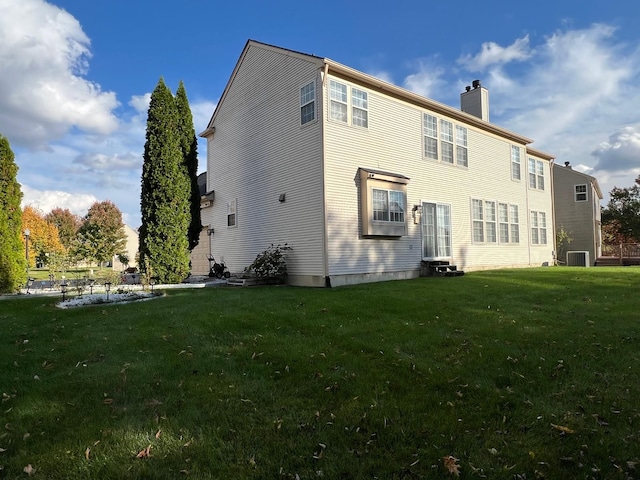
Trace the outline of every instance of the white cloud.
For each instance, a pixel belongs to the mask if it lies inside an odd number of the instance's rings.
[[[50,141],[61,138],[73,128],[103,135],[115,131],[119,122],[112,112],[118,105],[114,92],[102,92],[100,86],[84,78],[88,70],[88,60],[91,56],[90,41],[75,18],[65,11],[42,0],[0,0],[0,61],[2,68],[0,79],[0,130],[15,145],[38,149],[47,149]]]
[[[602,143],[590,154],[598,159],[598,163],[595,168],[597,170],[605,170],[613,172],[621,172],[638,171],[640,168],[640,124],[633,126],[627,126],[616,132],[610,136],[608,141]]]
[[[446,82],[443,78],[445,73],[445,69],[437,64],[433,58],[429,60],[419,60],[418,65],[417,72],[408,75],[404,80],[403,87],[420,95],[425,97],[432,98],[438,96],[440,90],[445,87]]]
[[[463,56],[458,59],[457,63],[463,66],[467,70],[471,72],[478,72],[483,71],[489,66],[506,64],[515,61],[524,61],[531,57],[531,52],[529,46],[529,36],[524,37],[517,39],[509,46],[503,47],[494,42],[486,42],[482,44],[480,52],[473,56],[468,54]]]
[[[68,209],[73,213],[80,216],[85,216],[89,208],[98,200],[94,195],[85,193],[83,194],[73,194],[62,191],[40,191],[29,187],[24,184],[20,186],[23,193],[22,207],[29,205],[41,211],[45,214],[56,208]]]

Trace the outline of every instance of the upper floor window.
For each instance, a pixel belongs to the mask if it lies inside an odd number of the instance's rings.
[[[227,224],[229,227],[236,226],[237,224],[236,209],[237,203],[236,205],[236,200],[232,200],[234,201],[227,203]]]
[[[586,183],[581,185],[576,185],[574,186],[575,192],[575,201],[578,202],[583,201],[587,201],[587,187]]]
[[[529,158],[528,160],[529,188],[543,190],[545,189],[544,172],[544,165],[542,161]]]
[[[429,159],[438,160],[450,164],[456,164],[464,167],[468,167],[468,155],[467,132],[466,128],[455,125],[451,122],[443,119],[438,120],[435,116],[425,113],[423,113],[423,120],[424,156]]]
[[[424,146],[424,153],[425,157],[436,160],[438,159],[438,145],[437,122],[436,117],[428,114],[424,114],[423,126]]]
[[[368,127],[368,96],[367,92],[352,87],[352,123],[354,125],[366,128]]]
[[[461,166],[468,167],[467,129],[465,127],[457,126],[456,124],[456,156],[457,164]]]
[[[330,93],[330,119],[344,123],[349,123],[349,91],[347,85],[331,79],[329,87]],[[351,124],[357,126],[368,128],[368,96],[367,92],[355,88],[351,88]]]
[[[347,93],[347,86],[332,80],[330,83],[330,115],[331,119],[347,123],[348,100]]]
[[[301,124],[307,123],[315,119],[315,82],[312,82],[300,88],[300,97],[301,119]]]
[[[520,159],[521,150],[520,147],[512,145],[511,148],[511,174],[513,180],[521,180],[521,172],[520,168],[521,164]]]

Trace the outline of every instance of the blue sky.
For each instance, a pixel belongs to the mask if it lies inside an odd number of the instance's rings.
[[[0,132],[9,139],[16,157],[25,203],[47,212],[58,206],[83,216],[94,201],[111,200],[122,210],[125,222],[135,228],[139,226],[140,179],[148,97],[162,75],[172,91],[184,80],[198,134],[206,125],[248,38],[331,59],[459,109],[459,94],[476,78],[490,91],[490,121],[535,140],[534,147],[556,155],[558,164],[569,161],[575,168],[597,177],[607,201],[610,188],[631,186],[640,172],[640,5],[637,0],[608,1],[457,1],[399,0],[388,3],[357,1],[315,3],[247,0],[243,2],[115,0],[92,2],[80,0],[0,0]],[[199,141],[200,172],[206,170],[206,143]]]

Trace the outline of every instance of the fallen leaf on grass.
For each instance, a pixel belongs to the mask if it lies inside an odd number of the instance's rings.
[[[87,448],[85,451],[85,456],[86,460],[89,460],[90,453],[91,449],[92,448],[88,447]]]
[[[150,452],[150,450],[152,446],[151,445],[147,445],[149,446],[139,452],[136,456],[136,458],[148,458],[152,456]]]
[[[557,430],[563,433],[574,433],[574,430],[570,429],[569,427],[558,425],[551,423],[551,426]]]
[[[460,475],[460,466],[458,463],[458,459],[450,455],[443,457],[443,460],[445,468],[450,474],[458,476]]]
[[[161,434],[161,430],[158,430],[155,435],[155,438],[158,439],[159,439]]]
[[[31,464],[29,464],[23,468],[23,472],[29,475],[30,476],[34,474],[35,474],[36,470],[37,469],[33,468]]]
[[[7,451],[8,450],[0,447],[0,453],[3,453]]]

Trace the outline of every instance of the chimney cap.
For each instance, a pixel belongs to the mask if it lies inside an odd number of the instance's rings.
[[[475,90],[481,86],[481,81],[477,79],[478,80],[473,80],[472,85]]]
[[[564,163],[565,167],[570,168],[570,163],[569,161],[565,161]]]

